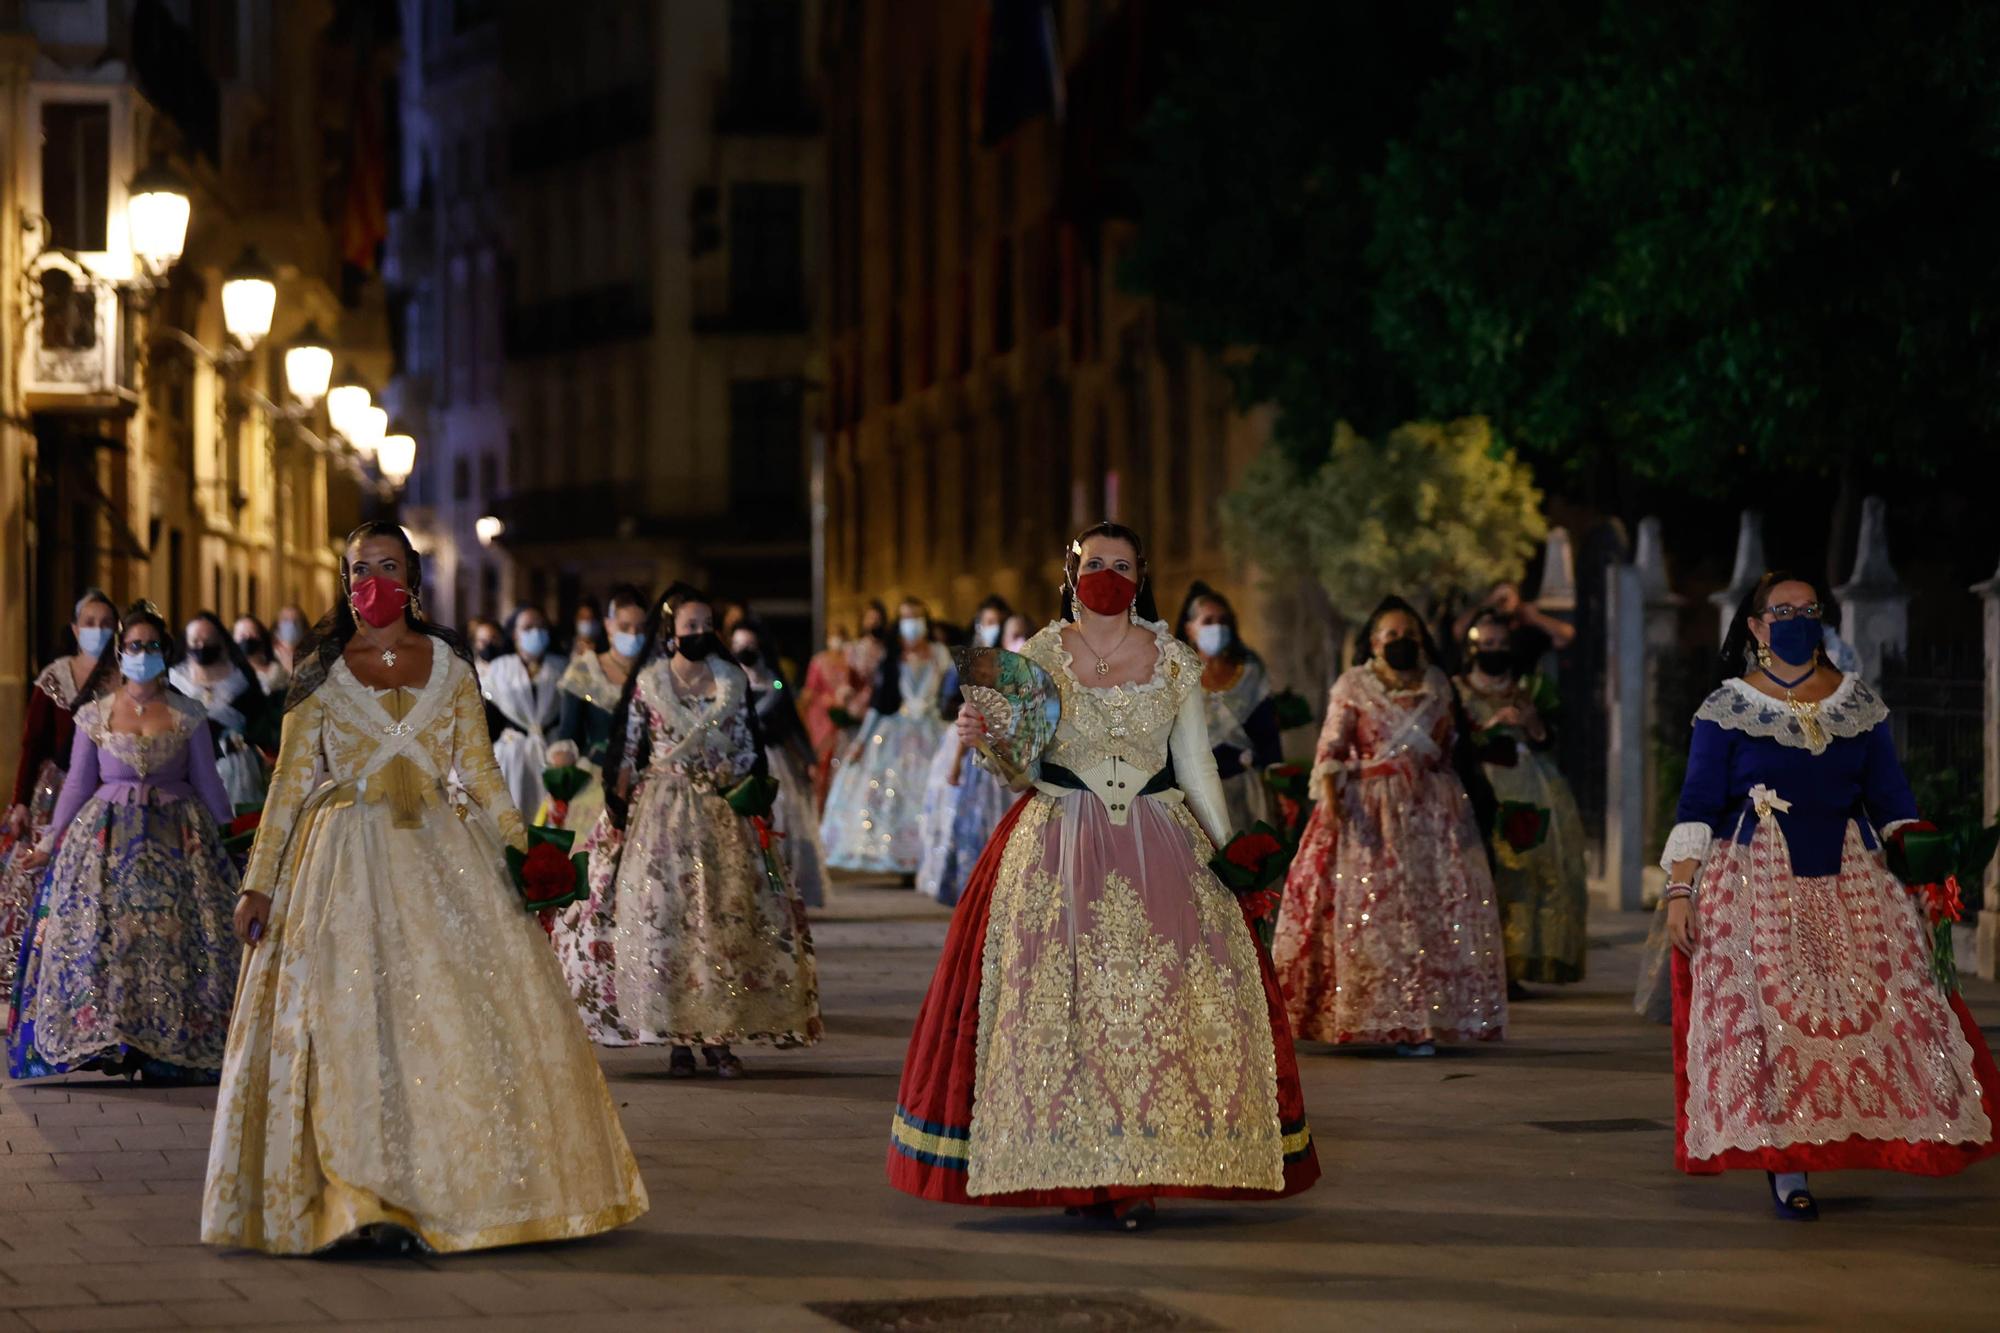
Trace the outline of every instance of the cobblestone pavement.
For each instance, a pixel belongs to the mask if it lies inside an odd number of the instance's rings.
[[[1635,1020],[1627,1002],[1644,923],[1637,916],[1599,918],[1588,984],[1518,1005],[1507,1044],[1419,1061],[1309,1047],[1303,1057],[1307,1099],[1327,1176],[1312,1192],[1275,1205],[1168,1205],[1150,1233],[1125,1236],[1056,1215],[944,1208],[894,1194],[882,1180],[885,1139],[905,1037],[943,936],[945,914],[905,890],[848,883],[816,926],[829,1040],[809,1052],[746,1052],[751,1075],[739,1084],[666,1081],[663,1053],[606,1053],[605,1064],[652,1193],[653,1211],[637,1225],[596,1240],[455,1257],[280,1260],[199,1246],[197,1214],[213,1090],[156,1090],[90,1077],[0,1088],[0,1330],[332,1326],[378,1329],[908,1329],[1429,1328],[1723,1325],[1993,1328],[2000,1291],[2000,1162],[1945,1182],[1863,1173],[1819,1178],[1824,1221],[1808,1227],[1773,1220],[1758,1176],[1691,1181],[1670,1169],[1670,1067],[1664,1030]],[[2000,1035],[2000,988],[1967,983],[1989,1035]]]

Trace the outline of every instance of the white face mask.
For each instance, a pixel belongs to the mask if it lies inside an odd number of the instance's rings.
[[[645,635],[641,632],[628,633],[620,631],[611,634],[611,643],[614,650],[620,655],[629,659],[637,659],[645,649]]]
[[[1195,632],[1195,642],[1198,649],[1203,655],[1211,657],[1219,655],[1229,646],[1233,638],[1232,631],[1228,625],[1216,623],[1197,625]]]
[[[288,619],[280,621],[275,628],[275,636],[281,642],[287,645],[296,645],[303,637],[303,627],[298,621]]]
[[[527,657],[538,658],[545,654],[549,645],[549,635],[548,630],[536,627],[522,629],[516,637],[518,649]]]
[[[110,644],[114,636],[113,628],[102,626],[91,626],[78,629],[76,633],[79,649],[84,655],[94,658],[101,657]]]
[[[928,627],[925,619],[918,617],[904,617],[898,623],[900,636],[905,644],[913,644],[925,639]]]
[[[987,623],[976,627],[976,638],[979,645],[985,647],[993,647],[999,643],[1002,627],[998,624]]]

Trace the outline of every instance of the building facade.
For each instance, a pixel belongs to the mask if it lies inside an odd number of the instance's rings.
[[[621,580],[656,589],[679,577],[745,601],[802,642],[809,618],[808,454],[821,317],[825,164],[818,79],[819,5],[802,0],[599,0],[586,23],[549,24],[544,6],[504,2],[411,4],[427,21],[423,60],[405,43],[406,199],[426,201],[394,221],[426,233],[394,272],[404,314],[399,400],[426,412],[437,447],[419,467],[412,521],[439,568],[455,570],[444,614],[454,619],[531,602],[554,615]],[[481,544],[479,519],[499,520],[498,538]]]
[[[379,301],[356,300],[356,274],[343,281],[337,225],[355,164],[336,158],[351,101],[333,91],[368,87],[371,52],[342,27],[333,0],[210,5],[137,0],[0,3],[0,215],[22,224],[0,228],[0,300],[7,331],[0,380],[0,719],[20,716],[25,687],[45,661],[66,650],[73,603],[81,589],[100,586],[120,602],[147,596],[177,625],[204,608],[228,618],[296,602],[318,615],[333,599],[338,557],[333,541],[372,503],[373,484],[345,446],[332,442],[315,406],[288,401],[282,365],[286,343],[309,321],[338,334],[348,359],[386,372],[387,348]],[[150,163],[166,163],[188,186],[191,220],[178,264],[155,275],[135,258],[127,206],[131,179]],[[276,297],[270,333],[246,348],[224,331],[222,280],[248,246],[274,260]],[[10,767],[16,729],[0,725],[0,764]]]
[[[964,622],[982,597],[995,591],[1037,620],[1057,613],[1064,550],[1076,530],[1109,517],[1145,535],[1156,596],[1169,617],[1193,578],[1229,591],[1252,637],[1272,621],[1249,576],[1224,553],[1214,501],[1268,438],[1268,418],[1237,413],[1227,380],[1207,357],[1178,339],[1153,303],[1121,291],[1114,278],[1132,229],[1115,193],[1115,154],[1142,106],[1145,35],[1137,7],[1112,3],[1048,5],[1046,67],[1001,60],[999,43],[978,32],[977,7],[845,0],[829,10],[830,338],[822,559],[816,572],[829,621],[851,627],[869,598],[920,597],[938,618]]]

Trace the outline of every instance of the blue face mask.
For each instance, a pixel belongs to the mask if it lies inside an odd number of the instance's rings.
[[[615,652],[628,659],[637,659],[644,650],[646,641],[644,633],[613,632],[611,636],[611,644]]]
[[[978,626],[976,630],[976,638],[979,646],[992,647],[999,644],[1002,626],[994,623],[986,623]]]
[[[1769,627],[1769,646],[1772,653],[1782,661],[1794,664],[1804,664],[1810,662],[1823,641],[1823,626],[1820,620],[1797,617],[1789,620],[1770,622]]]
[[[898,623],[900,636],[905,644],[914,644],[925,638],[928,630],[928,624],[925,619],[916,617],[904,617]]]
[[[520,631],[517,637],[517,645],[521,653],[530,657],[541,657],[546,653],[549,646],[549,632],[543,628],[527,628]]]
[[[100,657],[109,646],[114,636],[113,631],[110,627],[91,626],[78,629],[76,635],[80,651],[85,655],[94,658]]]
[[[1223,652],[1231,644],[1232,632],[1228,625],[1216,623],[1197,625],[1195,632],[1195,643],[1198,649],[1204,656],[1213,657]]]
[[[120,669],[124,677],[129,681],[142,684],[147,683],[158,677],[165,668],[164,654],[156,652],[127,652],[121,652],[119,659]]]

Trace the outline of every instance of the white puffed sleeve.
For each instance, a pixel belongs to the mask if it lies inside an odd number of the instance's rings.
[[[1209,740],[1203,696],[1199,687],[1189,690],[1182,702],[1170,735],[1170,749],[1176,780],[1195,819],[1217,848],[1221,848],[1231,835],[1225,803]]]

